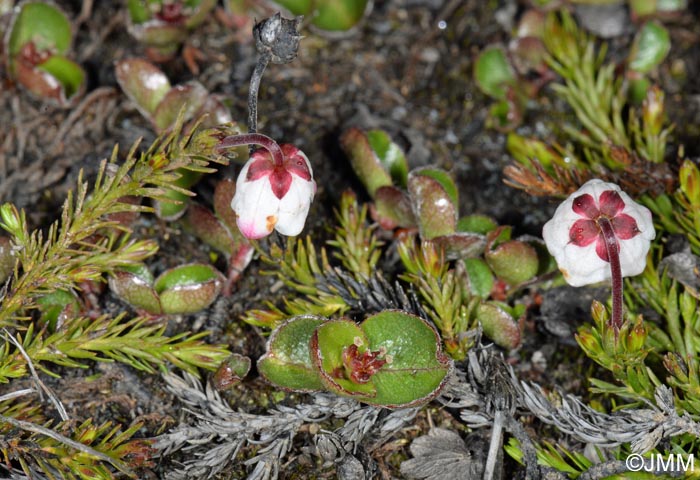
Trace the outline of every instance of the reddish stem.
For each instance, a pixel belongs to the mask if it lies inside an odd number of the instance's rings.
[[[252,144],[259,145],[269,151],[272,156],[275,166],[282,166],[284,163],[284,155],[279,145],[271,138],[265,135],[257,133],[249,133],[247,134],[243,134],[225,137],[217,146],[217,150],[243,145],[250,145]]]
[[[616,337],[622,325],[623,286],[619,254],[619,243],[615,234],[610,220],[606,217],[602,216],[596,220],[604,239],[610,264],[612,281],[612,313],[609,325],[612,325],[615,331]]]

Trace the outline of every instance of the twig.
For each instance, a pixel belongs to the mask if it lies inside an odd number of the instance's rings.
[[[120,461],[113,458],[84,444],[71,439],[56,432],[48,428],[29,422],[15,419],[11,417],[0,415],[0,423],[6,423],[14,427],[30,432],[46,436],[77,450],[103,461],[111,464],[117,469],[132,477],[136,477],[132,469]]]
[[[49,147],[49,151],[51,154],[55,154],[57,148],[73,125],[79,118],[83,116],[88,106],[96,100],[106,96],[114,95],[117,91],[112,87],[100,87],[93,91],[83,99],[80,103],[62,123],[61,127],[55,136],[53,141]]]
[[[502,433],[505,416],[505,412],[499,409],[495,411],[493,421],[492,432],[485,469],[484,470],[483,480],[492,480],[494,477],[497,459],[501,450]]]
[[[70,419],[63,405],[53,392],[41,381],[34,367],[33,362],[20,343],[3,327],[3,332],[6,340],[15,345],[24,358],[31,373],[31,375],[34,381],[47,396],[58,412],[62,420],[66,421]]]
[[[251,77],[248,99],[248,108],[249,112],[248,119],[248,129],[249,133],[257,133],[257,107],[259,88],[263,74],[271,58],[271,53],[266,51],[261,53],[256,64],[255,68]]]
[[[28,389],[23,389],[19,390],[0,396],[0,402],[3,402],[9,400],[27,395],[33,393],[37,392],[37,390],[33,388],[26,388]]]

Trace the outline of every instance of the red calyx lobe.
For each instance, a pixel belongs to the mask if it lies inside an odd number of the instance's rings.
[[[247,181],[254,181],[266,176],[269,178],[272,190],[275,196],[281,200],[288,192],[292,182],[292,174],[293,174],[307,181],[311,181],[311,174],[302,153],[294,145],[288,144],[284,144],[280,146],[284,157],[282,165],[276,165],[269,151],[265,149],[259,149],[254,152],[251,157],[252,161],[246,177]]]
[[[596,203],[594,198],[587,193],[574,198],[572,209],[578,214],[585,218],[576,221],[572,226],[569,233],[571,243],[578,246],[585,247],[596,241],[596,252],[600,258],[609,263],[609,258],[603,234],[599,225],[600,220],[605,219],[611,223],[616,238],[624,240],[630,239],[640,233],[635,219],[627,214],[619,213],[626,207],[618,192],[611,190],[606,190],[599,197],[600,208]]]
[[[342,357],[344,365],[350,376],[350,380],[356,383],[361,384],[367,383],[371,378],[381,367],[387,363],[386,358],[377,358],[383,353],[379,351],[372,352],[367,350],[359,354],[358,345],[352,344],[344,349]]]

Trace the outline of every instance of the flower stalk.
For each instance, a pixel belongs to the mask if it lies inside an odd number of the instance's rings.
[[[610,265],[612,289],[612,314],[610,320],[610,324],[613,328],[616,336],[617,336],[622,325],[623,310],[623,286],[620,259],[620,246],[614,231],[611,221],[606,217],[601,217],[597,220],[597,224],[604,239],[607,253]]]
[[[224,149],[244,145],[259,145],[266,149],[271,154],[275,166],[278,167],[282,166],[284,162],[284,155],[278,143],[271,138],[265,135],[256,133],[250,133],[246,134],[236,135],[226,137],[215,147],[220,151]]]

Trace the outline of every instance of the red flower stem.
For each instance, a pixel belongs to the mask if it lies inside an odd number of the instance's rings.
[[[616,337],[621,327],[623,321],[622,317],[623,289],[620,261],[619,255],[620,249],[619,243],[615,234],[611,223],[609,219],[602,216],[596,220],[604,239],[611,270],[612,286],[612,314],[609,324],[614,328]]]
[[[271,138],[265,135],[257,133],[247,133],[249,134],[244,134],[225,137],[216,147],[217,150],[221,150],[242,145],[259,145],[268,150],[272,156],[275,166],[282,166],[284,163],[284,155],[279,145]]]

